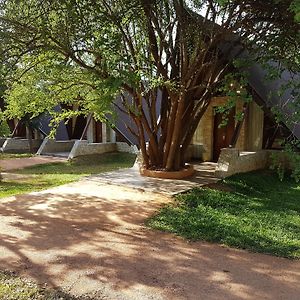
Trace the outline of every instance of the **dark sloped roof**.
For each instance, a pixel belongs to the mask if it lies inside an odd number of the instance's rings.
[[[292,132],[299,140],[300,138],[300,125],[299,121],[293,120],[293,116],[296,110],[292,106],[295,99],[294,98],[291,90],[286,90],[282,96],[277,95],[276,91],[280,90],[282,85],[291,80],[300,80],[300,74],[293,74],[286,70],[282,74],[281,78],[277,80],[269,81],[266,80],[267,71],[260,66],[259,64],[255,64],[249,68],[249,84],[255,91],[263,102],[266,107],[271,109],[274,108],[279,109],[283,117],[282,121]]]

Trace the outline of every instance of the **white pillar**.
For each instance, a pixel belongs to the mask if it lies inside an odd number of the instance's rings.
[[[107,128],[105,123],[102,123],[102,143],[107,143]]]
[[[92,119],[87,129],[87,139],[88,143],[93,143],[94,141],[94,119]]]
[[[111,127],[110,130],[110,141],[111,143],[115,143],[116,141],[116,133]]]

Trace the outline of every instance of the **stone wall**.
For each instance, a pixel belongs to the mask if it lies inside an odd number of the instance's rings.
[[[215,175],[220,178],[224,178],[239,173],[243,173],[252,171],[266,168],[268,165],[270,152],[262,150],[254,152],[242,152],[235,148],[226,148],[222,149],[221,153],[216,169]]]
[[[74,146],[75,140],[67,141],[59,141],[52,139],[45,138],[41,146],[37,152],[38,155],[45,154],[53,153],[66,152],[70,152]]]
[[[79,156],[95,154],[100,154],[117,151],[117,144],[115,143],[88,143],[88,141],[84,140],[80,140],[76,141],[68,158],[68,159],[72,159]]]
[[[14,138],[6,138],[1,148],[2,153],[3,152],[10,153],[29,153],[30,151],[29,143],[28,139]],[[34,139],[32,140],[33,148],[34,152],[36,152],[39,148],[42,143],[42,140],[38,140]]]
[[[96,154],[100,154],[117,151],[120,152],[126,152],[135,154],[139,151],[136,146],[130,146],[126,143],[90,143],[86,140],[58,141],[51,139],[45,139],[43,143],[40,147],[37,153],[38,155],[47,154],[63,152],[70,152],[68,158],[71,159],[75,157],[86,155]]]
[[[137,154],[139,151],[137,147],[137,146],[128,145],[127,143],[123,142],[118,142],[116,143],[117,151],[120,152],[125,152],[130,153]]]

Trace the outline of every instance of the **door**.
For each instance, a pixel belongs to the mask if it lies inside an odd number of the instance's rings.
[[[95,121],[94,128],[94,142],[97,143],[102,143],[102,123],[98,121],[96,123]]]
[[[229,114],[228,117],[227,123],[225,126],[221,126],[221,125],[223,121],[223,114],[221,113],[215,113],[214,120],[213,144],[213,161],[217,162],[221,152],[222,147],[223,148],[227,148],[230,144],[234,133],[235,125],[235,109],[232,109]]]

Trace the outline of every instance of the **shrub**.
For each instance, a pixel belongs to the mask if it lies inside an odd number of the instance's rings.
[[[284,146],[284,150],[282,152],[276,153],[272,153],[271,156],[271,164],[270,168],[276,171],[278,175],[280,180],[282,181],[286,175],[290,175],[296,182],[300,182],[300,152],[297,150],[300,145],[299,141],[293,141],[288,143],[287,142]]]

